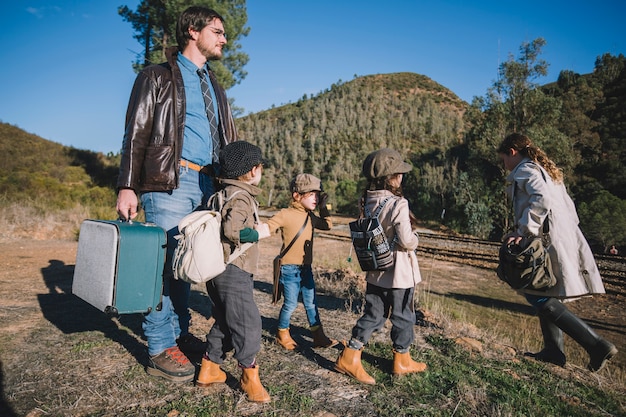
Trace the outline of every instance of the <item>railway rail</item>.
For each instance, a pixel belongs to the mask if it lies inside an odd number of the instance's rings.
[[[417,251],[427,257],[433,256],[450,261],[492,270],[496,268],[498,263],[498,251],[501,243],[462,236],[447,235],[428,231],[419,233],[420,243]],[[626,257],[620,256],[595,254],[595,259],[605,284],[626,289]],[[348,225],[338,225],[330,231],[316,231],[316,237],[346,241],[350,241]]]

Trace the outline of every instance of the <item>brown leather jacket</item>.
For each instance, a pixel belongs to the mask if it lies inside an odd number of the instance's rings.
[[[177,63],[178,48],[173,47],[166,50],[167,62],[147,67],[138,74],[132,90],[126,116],[125,129],[117,188],[131,188],[137,192],[156,191],[168,191],[178,187],[178,171],[183,145],[183,137],[185,122],[185,92],[181,73]],[[231,142],[237,140],[237,134],[229,104],[224,90],[217,82],[211,71],[209,75],[217,98],[220,124],[218,128],[222,147]]]

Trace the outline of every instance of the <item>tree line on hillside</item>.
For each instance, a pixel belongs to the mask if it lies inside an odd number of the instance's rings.
[[[114,188],[119,164],[119,156],[101,154],[66,146],[46,140],[6,123],[0,123],[0,207],[16,203],[32,206],[42,213],[53,211],[70,209],[76,206],[95,207],[107,206],[113,209],[115,200]]]
[[[626,60],[622,54],[616,57],[606,54],[597,59],[593,73],[582,75],[567,71],[561,72],[556,82],[545,86],[537,85],[535,80],[546,74],[548,64],[539,57],[546,40],[539,38],[521,45],[518,59],[510,58],[501,65],[498,79],[484,97],[475,98],[465,115],[468,128],[462,144],[450,149],[437,161],[420,158],[421,162],[439,167],[449,179],[446,190],[438,192],[442,203],[432,204],[433,188],[424,183],[424,177],[420,176],[417,186],[423,189],[418,193],[417,210],[429,207],[431,218],[443,208],[447,209],[447,221],[457,230],[481,237],[499,238],[510,226],[510,207],[504,196],[503,179],[504,173],[495,151],[496,147],[507,134],[515,131],[529,135],[564,171],[566,184],[578,207],[582,230],[597,250],[605,251],[611,244],[626,245],[626,180],[623,175],[626,157],[623,147],[626,118]]]
[[[264,176],[264,188],[268,190],[264,204],[281,207],[287,204],[290,198],[288,187],[291,177],[300,172],[310,172],[322,177],[325,189],[336,202],[338,213],[356,214],[356,200],[360,191],[359,177],[363,157],[374,149],[386,146],[402,150],[409,154],[420,154],[426,149],[436,149],[454,146],[461,142],[464,128],[463,115],[465,104],[453,94],[425,76],[408,73],[359,77],[350,82],[333,84],[330,89],[308,99],[304,98],[295,103],[244,117],[236,120],[240,136],[260,146],[269,165]]]
[[[458,232],[496,240],[510,227],[510,208],[505,199],[503,185],[504,173],[495,151],[498,144],[507,134],[515,131],[527,134],[552,157],[564,171],[567,185],[578,206],[582,229],[600,251],[612,244],[626,245],[626,179],[622,174],[626,157],[623,142],[626,120],[626,73],[624,56],[603,55],[597,59],[593,73],[584,75],[562,70],[556,82],[542,86],[536,80],[547,74],[548,63],[539,57],[546,40],[539,38],[521,45],[518,57],[511,57],[499,67],[499,78],[482,97],[477,97],[468,105],[427,77],[406,73],[359,77],[347,83],[338,83],[314,97],[237,119],[241,137],[260,145],[270,163],[264,178],[265,204],[281,207],[289,203],[288,180],[297,172],[311,172],[320,175],[339,213],[357,215],[357,202],[364,185],[360,170],[363,157],[372,150],[385,146],[398,149],[411,159],[415,167],[405,181],[405,193],[416,215],[423,220],[442,223]]]

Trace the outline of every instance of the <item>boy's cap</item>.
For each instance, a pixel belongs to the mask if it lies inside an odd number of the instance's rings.
[[[412,165],[404,161],[399,152],[389,148],[383,148],[369,154],[364,161],[362,172],[367,179],[375,179],[399,173],[409,173],[412,169]]]
[[[302,194],[309,192],[316,191],[321,191],[321,180],[314,176],[310,174],[299,174],[291,181],[290,188],[292,193],[295,192]]]
[[[235,141],[225,146],[220,152],[219,158],[221,167],[221,174],[224,178],[231,179],[235,179],[246,174],[255,166],[264,162],[263,161],[260,148],[246,141]]]

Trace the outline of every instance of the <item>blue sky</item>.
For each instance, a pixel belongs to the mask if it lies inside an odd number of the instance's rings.
[[[623,0],[571,1],[535,1],[425,0],[376,2],[368,0],[249,0],[247,4],[250,35],[241,40],[244,52],[249,53],[248,77],[227,92],[247,114],[296,101],[304,95],[318,94],[340,80],[349,82],[354,76],[399,72],[412,72],[425,75],[446,87],[468,102],[475,96],[483,96],[496,78],[498,65],[511,54],[516,57],[523,42],[542,37],[548,41],[541,56],[550,64],[548,76],[540,82],[554,81],[562,69],[585,74],[593,70],[596,58],[605,53],[626,54],[626,4]],[[124,117],[129,94],[135,77],[131,64],[141,47],[134,39],[131,26],[116,13],[119,5],[127,5],[134,10],[139,1],[81,0],[14,0],[0,5],[0,120],[50,140],[82,149],[105,152],[117,152],[121,146]]]

